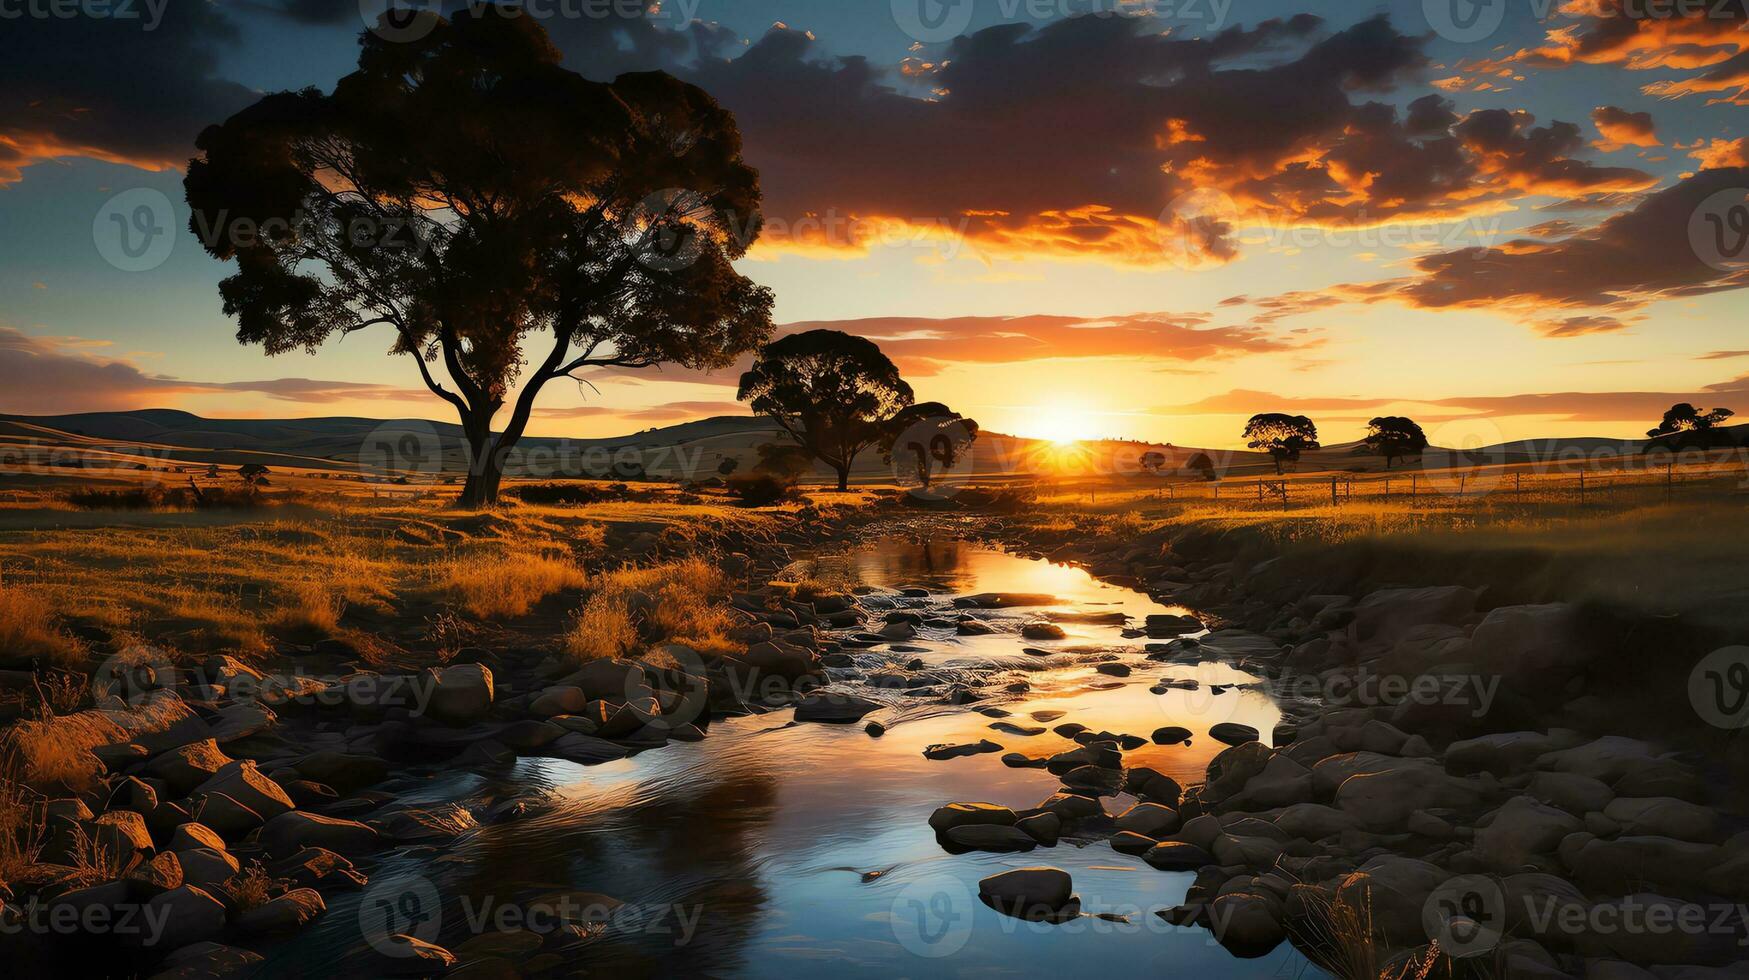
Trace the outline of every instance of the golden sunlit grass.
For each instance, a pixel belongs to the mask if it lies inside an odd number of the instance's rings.
[[[572,559],[519,548],[507,548],[451,558],[439,565],[438,574],[439,586],[470,615],[485,619],[501,620],[524,615],[543,599],[560,591],[581,588],[587,578]]]
[[[336,631],[346,607],[346,599],[323,582],[306,580],[290,584],[272,621],[276,629],[297,633],[327,635]]]
[[[697,557],[643,567],[630,567],[593,576],[589,583],[592,593],[579,612],[566,637],[566,651],[578,661],[633,653],[639,643],[679,643],[705,654],[731,653],[736,647],[725,635],[738,624],[735,616],[722,601],[730,588],[729,578],[718,567]]]
[[[124,708],[101,708],[19,722],[6,732],[1,754],[15,752],[21,770],[32,785],[59,785],[81,792],[95,785],[102,770],[92,752],[96,747],[125,743],[145,734],[162,732],[196,718],[193,712],[180,698],[169,692],[155,692]]]
[[[83,646],[61,627],[53,604],[48,597],[35,590],[0,584],[0,651],[11,657],[31,658],[53,666],[67,666],[78,660],[84,653]]]
[[[46,836],[46,817],[43,797],[26,784],[26,767],[16,746],[7,742],[0,742],[0,889],[19,880],[37,860]]]

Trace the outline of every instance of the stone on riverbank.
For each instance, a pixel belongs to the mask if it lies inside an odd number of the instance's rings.
[[[1063,870],[1050,867],[1030,867],[1016,869],[982,879],[979,883],[979,896],[987,905],[1007,915],[1031,921],[1052,921],[1069,914],[1073,900],[1073,885],[1071,876]]]

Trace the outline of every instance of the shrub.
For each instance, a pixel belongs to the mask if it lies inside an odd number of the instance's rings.
[[[725,482],[729,493],[739,499],[742,505],[752,507],[769,506],[791,498],[795,493],[796,480],[789,476],[775,473],[754,471],[749,473],[730,476]]]

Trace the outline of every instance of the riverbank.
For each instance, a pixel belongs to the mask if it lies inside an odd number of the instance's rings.
[[[969,881],[921,874],[942,855],[1000,875],[1007,855],[1051,853],[1082,912],[1067,915],[1058,878],[999,881],[985,903],[1046,929],[1029,955],[1118,956],[1067,937],[1105,921],[1113,931],[1163,922],[1176,958],[1194,957],[1177,930],[1205,928],[1233,954],[1279,956],[1289,943],[1336,975],[1383,975],[1391,964],[1444,972],[1584,976],[1637,964],[1705,971],[1732,949],[1742,917],[1715,916],[1699,930],[1650,932],[1643,913],[1685,921],[1738,899],[1746,845],[1717,728],[1673,716],[1665,668],[1630,684],[1616,676],[1641,629],[1707,641],[1629,607],[1507,602],[1539,574],[1506,576],[1497,590],[1390,577],[1406,567],[1433,578],[1448,567],[1353,557],[1390,552],[1392,541],[1298,538],[1265,528],[1055,511],[914,513],[862,499],[845,504],[695,516],[657,529],[606,508],[389,518],[424,535],[479,534],[462,547],[505,548],[572,535],[574,575],[439,657],[428,634],[368,658],[342,634],[271,644],[261,659],[196,650],[139,662],[82,630],[97,701],[37,720],[39,739],[82,761],[10,795],[11,814],[43,831],[7,855],[8,921],[77,923],[7,932],[7,955],[26,975],[74,966],[96,973],[143,954],[171,976],[208,975],[233,962],[274,976],[320,960],[336,975],[558,969],[625,924],[603,922],[619,906],[683,908],[651,897],[574,900],[548,929],[473,929],[422,934],[416,916],[361,926],[369,897],[434,880],[439,902],[515,899],[522,911],[602,877],[597,867],[541,876],[536,855],[586,852],[611,863],[614,846],[574,828],[605,820],[624,836],[634,817],[671,828],[643,876],[615,880],[624,891],[673,876],[725,836],[763,841],[790,761],[890,795],[888,807],[844,808],[821,782],[790,820],[863,820],[871,840],[895,833],[893,813],[921,808],[895,864],[861,851],[837,871],[879,889],[907,887],[956,897]],[[721,872],[700,908],[732,911],[733,927],[709,919],[695,965],[787,897],[739,898],[729,882],[771,861],[751,852]],[[1103,594],[1068,568],[929,546],[968,538],[1082,567],[1117,590]],[[592,639],[631,626],[625,647],[579,661],[567,648],[581,621]],[[300,534],[317,565],[344,551],[295,521],[271,520],[271,535]],[[979,918],[970,953],[998,966],[1017,947],[975,939],[996,926]],[[581,775],[607,798],[583,812],[566,800]],[[453,881],[433,860],[452,848],[469,876]],[[403,623],[423,593],[402,587],[393,616]],[[816,868],[784,879],[789,889],[822,889]],[[342,615],[337,626],[369,635],[370,625]],[[120,931],[157,918],[155,936]],[[894,895],[892,930],[908,923]]]
[[[1370,895],[1368,954],[1413,973],[1442,954],[1459,958],[1441,968],[1512,976],[1707,975],[1739,960],[1747,928],[1741,870],[1749,861],[1744,805],[1745,763],[1733,739],[1747,719],[1731,685],[1749,659],[1741,630],[1742,553],[1719,539],[1743,520],[1719,509],[1662,508],[1530,529],[1321,527],[1306,519],[1183,520],[1181,516],[1035,514],[995,525],[991,534],[1022,552],[1082,565],[1105,580],[1140,586],[1158,598],[1205,609],[1216,622],[1268,636],[1275,649],[1251,652],[1241,664],[1270,676],[1291,720],[1275,733],[1273,749],[1254,742],[1224,752],[1180,802],[1181,831],[1158,839],[1214,855],[1175,916],[1215,928],[1236,918],[1263,940],[1289,935],[1312,951],[1361,917],[1357,903]]]

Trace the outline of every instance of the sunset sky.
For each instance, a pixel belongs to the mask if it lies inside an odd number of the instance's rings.
[[[626,70],[663,68],[702,86],[736,114],[766,192],[768,233],[740,268],[775,291],[782,330],[830,325],[876,339],[926,399],[943,400],[992,429],[1028,435],[1119,436],[1230,448],[1250,413],[1277,409],[1313,416],[1328,443],[1357,438],[1373,414],[1413,414],[1437,444],[1485,443],[1537,436],[1640,436],[1674,400],[1749,411],[1748,251],[1749,27],[1742,2],[1621,6],[1620,0],[1401,0],[1392,3],[1236,0],[674,0],[657,9],[599,0],[543,0],[532,5],[576,72],[605,81]],[[130,17],[34,17],[10,0],[0,30],[0,412],[37,414],[166,406],[214,416],[416,416],[455,421],[381,335],[360,332],[318,353],[269,357],[237,343],[216,291],[226,271],[189,233],[180,180],[196,134],[271,90],[332,85],[355,66],[362,17],[358,0],[134,0]],[[715,414],[737,414],[734,369],[713,377],[651,372],[549,388],[533,431],[547,435],[608,436]],[[116,236],[153,190],[174,202],[175,215],[147,268],[133,272]]]

